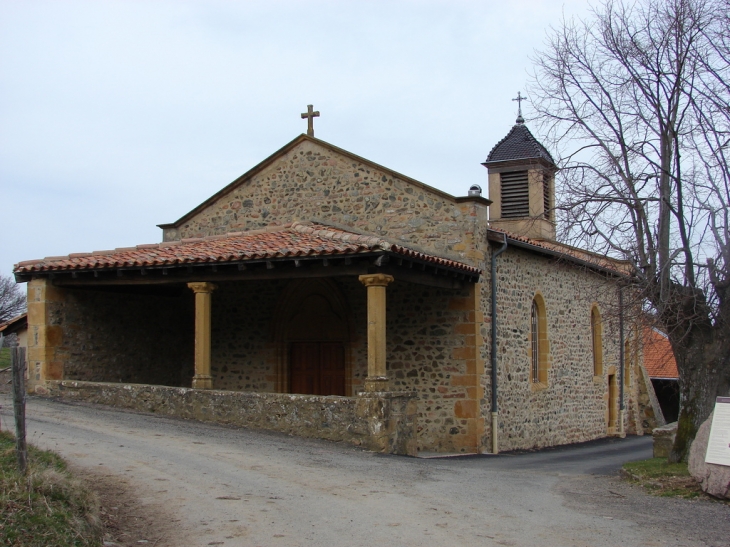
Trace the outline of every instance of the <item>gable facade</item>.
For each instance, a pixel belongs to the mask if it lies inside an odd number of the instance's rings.
[[[483,198],[457,198],[317,139],[303,135],[226,187],[174,223],[160,225],[163,231],[163,241],[202,237],[268,228],[298,221],[319,222],[366,234],[373,234],[412,248],[476,265],[483,264],[485,255],[487,200]]]

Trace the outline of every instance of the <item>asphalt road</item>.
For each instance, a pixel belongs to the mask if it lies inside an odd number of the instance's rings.
[[[275,433],[245,430],[107,409],[28,398],[28,439],[34,444],[57,451],[76,465],[128,481],[138,495],[140,512],[158,510],[168,522],[156,540],[156,547],[239,546],[494,546],[498,545],[555,547],[646,546],[730,546],[730,507],[717,503],[656,498],[615,478],[621,463],[651,456],[651,440],[647,437],[605,440],[532,453],[431,459],[420,459],[373,454],[345,445],[302,439]],[[3,428],[12,426],[10,398],[0,394]]]

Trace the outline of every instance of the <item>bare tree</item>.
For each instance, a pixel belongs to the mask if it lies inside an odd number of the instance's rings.
[[[715,396],[730,392],[730,241],[728,211],[730,200],[730,173],[728,163],[730,128],[730,28],[728,18],[730,0],[603,0],[586,20],[564,19],[560,27],[551,29],[544,49],[536,54],[530,97],[546,142],[557,151],[560,164],[558,216],[562,224],[561,238],[634,263],[634,283],[670,339],[679,368],[681,401],[678,433],[671,460],[684,459],[699,426],[711,412]]]
[[[12,277],[8,276],[0,275],[0,323],[3,323],[25,312],[26,310],[26,297],[24,291],[17,285]]]

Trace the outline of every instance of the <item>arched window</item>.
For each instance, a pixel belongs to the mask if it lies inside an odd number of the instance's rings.
[[[591,335],[592,343],[593,365],[594,376],[601,376],[603,373],[603,356],[602,333],[602,323],[600,313],[597,306],[595,304],[591,310]]]
[[[534,386],[547,386],[548,355],[549,347],[547,336],[547,324],[544,301],[540,294],[536,294],[532,302],[530,318],[530,337],[531,381]]]

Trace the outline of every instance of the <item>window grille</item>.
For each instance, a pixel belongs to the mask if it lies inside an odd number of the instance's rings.
[[[528,171],[521,171],[517,172],[501,173],[501,214],[502,218],[516,218],[529,216],[529,204]]]
[[[552,180],[552,177],[543,174],[543,190],[544,218],[550,220],[550,184]]]
[[[531,334],[532,382],[536,383],[540,381],[539,372],[539,341],[538,310],[536,302],[533,300],[531,311]]]

